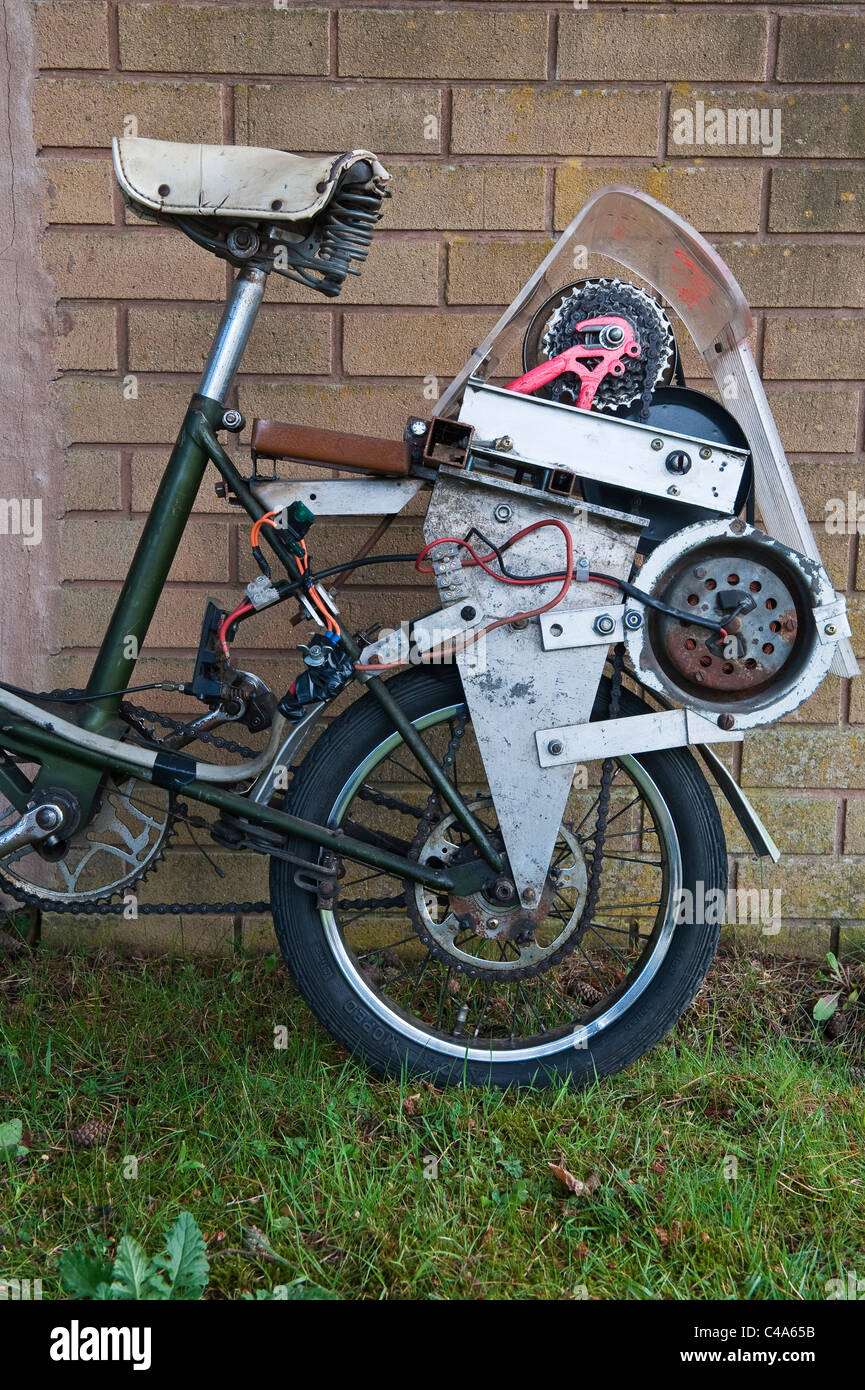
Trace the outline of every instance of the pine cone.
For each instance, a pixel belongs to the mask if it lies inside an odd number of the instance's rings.
[[[94,1148],[106,1142],[111,1130],[111,1124],[106,1120],[101,1118],[84,1122],[73,1129],[70,1136],[73,1148],[86,1149]]]

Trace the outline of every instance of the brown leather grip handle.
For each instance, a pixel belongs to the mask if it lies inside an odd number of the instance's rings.
[[[297,461],[390,476],[406,476],[410,467],[409,446],[404,442],[307,426],[288,424],[266,419],[256,419],[253,424],[251,445],[254,452],[270,458],[288,458]]]

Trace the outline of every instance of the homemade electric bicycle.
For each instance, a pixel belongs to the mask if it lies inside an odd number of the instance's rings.
[[[0,887],[44,911],[110,912],[159,861],[176,819],[205,826],[219,844],[270,856],[272,911],[282,952],[303,995],[336,1038],[381,1071],[405,1067],[441,1083],[581,1081],[623,1068],[661,1037],[693,998],[715,950],[726,894],[725,838],[709,781],[687,745],[694,746],[760,855],[779,851],[711,744],[741,740],[746,729],[777,719],[812,694],[830,668],[855,675],[844,605],[822,567],[746,341],[751,317],[735,279],[701,236],[647,195],[613,186],[592,197],[437,404],[432,420],[410,419],[401,440],[382,440],[258,419],[252,428],[252,473],[241,473],[217,436],[245,428],[228,395],[271,271],[333,296],[367,254],[389,177],[370,152],[309,160],[281,152],[127,139],[115,142],[115,170],[125,195],[139,213],[169,222],[239,269],[197,392],[192,398],[86,688],[38,694],[0,683]],[[205,707],[186,723],[131,703],[133,671],[207,466],[217,469],[217,494],[248,512],[259,574],[230,613],[208,602],[191,680],[158,685]],[[397,631],[346,632],[326,578],[380,563],[408,562],[436,578],[441,606]],[[430,494],[421,555],[369,555],[316,570],[308,537],[316,514],[394,517],[422,490]],[[300,675],[281,693],[231,664],[230,643],[242,622],[291,599],[314,626]],[[718,383],[723,404],[686,386],[665,302],[679,316]],[[573,279],[576,252],[612,256],[658,294],[619,278]],[[278,477],[280,458],[366,474],[305,483]],[[366,688],[294,764],[333,701],[356,682]],[[228,723],[268,737],[260,753],[213,732]],[[217,762],[188,751],[195,741],[230,755]],[[522,373],[505,385],[509,364],[522,351]],[[212,808],[210,821],[190,815],[190,802]],[[754,527],[754,493],[767,532]]]

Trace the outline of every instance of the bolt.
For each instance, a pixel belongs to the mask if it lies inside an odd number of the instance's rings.
[[[734,717],[730,714],[723,714],[719,716],[717,723],[722,730],[728,731],[733,729],[735,724]]]
[[[421,419],[415,419],[410,423],[409,430],[412,435],[419,437],[426,434],[427,430],[427,422]]]
[[[837,629],[835,623],[830,623],[825,626],[824,630],[825,634],[831,636],[835,635]]]
[[[537,895],[534,889],[527,888],[522,895],[522,901],[529,905],[534,904],[536,901]]]
[[[56,806],[50,805],[40,807],[36,810],[35,817],[36,822],[40,829],[45,830],[52,830],[56,828],[60,822],[61,816]]]
[[[656,438],[651,441],[651,448],[655,451],[660,451],[663,447],[663,442],[660,438]]]
[[[239,410],[233,409],[228,409],[222,414],[221,427],[231,432],[238,432],[243,429],[245,422],[243,415]]]
[[[494,511],[494,517],[499,523],[504,523],[510,520],[512,515],[512,509],[505,504],[499,504]]]
[[[615,620],[608,614],[601,614],[596,617],[593,624],[594,630],[600,635],[610,635],[615,629]]]
[[[467,605],[460,610],[460,617],[465,622],[472,622],[476,617],[476,609],[470,605]]]
[[[640,628],[642,624],[642,615],[638,612],[632,610],[625,613],[625,626],[631,630],[636,630]]]
[[[508,436],[501,436],[494,441],[495,448],[500,451],[507,452],[513,450],[513,440]]]
[[[499,925],[499,920],[496,918],[490,918],[487,923],[488,929],[496,929]]]
[[[730,531],[736,534],[742,534],[746,528],[745,523],[740,520],[734,520],[730,525]]]
[[[700,449],[699,454],[701,459],[710,459],[712,456],[712,451],[708,446],[704,446]]]
[[[522,618],[510,623],[509,626],[512,630],[522,630],[528,627],[528,619]]]
[[[694,572],[696,577],[701,579],[706,577],[706,569],[703,567],[697,567]]]
[[[676,486],[670,486],[667,490],[668,495],[675,496],[679,496],[679,488]]]
[[[555,757],[561,755],[564,749],[563,743],[559,740],[551,740],[547,746],[547,750],[550,755]]]

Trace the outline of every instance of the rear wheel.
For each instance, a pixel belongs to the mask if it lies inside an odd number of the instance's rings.
[[[453,899],[367,867],[346,863],[333,907],[318,907],[314,895],[296,887],[290,863],[271,860],[271,898],[281,951],[305,999],[332,1034],[380,1073],[406,1069],[441,1084],[476,1083],[544,1085],[565,1079],[578,1084],[625,1068],[659,1039],[693,999],[717,945],[718,925],[676,923],[683,889],[695,894],[727,891],[723,832],[713,797],[692,756],[682,749],[616,759],[605,827],[598,835],[601,764],[586,764],[571,790],[542,903],[529,920],[502,878],[469,899]],[[463,862],[476,854],[372,696],[366,696],[343,714],[318,741],[296,775],[290,800],[293,813],[424,861]],[[458,676],[414,671],[393,679],[391,689],[494,840],[499,832]],[[619,712],[632,715],[648,708],[625,689]],[[604,682],[592,717],[603,718],[609,699]],[[309,847],[297,842],[291,850],[308,857]]]

